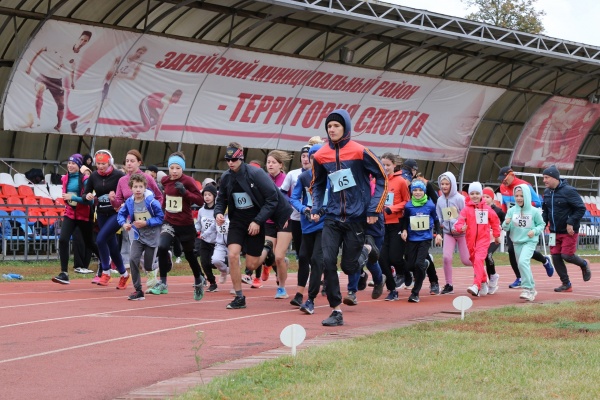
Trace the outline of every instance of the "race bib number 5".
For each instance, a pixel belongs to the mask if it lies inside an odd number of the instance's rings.
[[[410,219],[410,224],[411,230],[416,231],[420,231],[429,230],[430,228],[430,219],[428,215],[424,215],[426,216],[411,216]]]
[[[178,213],[182,211],[182,197],[180,196],[174,196],[166,195],[165,205],[165,210],[171,213]]]

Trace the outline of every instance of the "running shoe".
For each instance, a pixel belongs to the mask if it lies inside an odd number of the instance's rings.
[[[98,282],[98,285],[103,286],[108,286],[109,282],[111,281],[111,278],[110,274],[107,274],[103,273]]]
[[[252,285],[252,281],[253,281],[252,277],[248,275],[242,275],[242,279],[241,277],[242,282],[247,284]]]
[[[308,300],[300,307],[300,311],[304,312],[305,314],[312,315],[314,312],[314,301],[310,299],[306,299]]]
[[[101,278],[100,277],[96,275],[92,280],[91,283],[93,284],[97,284],[99,283]]]
[[[267,265],[263,264],[262,268],[261,277],[260,279],[263,281],[267,281],[269,278],[270,272],[272,267]]]
[[[419,296],[413,293],[412,292],[408,299],[408,302],[414,303],[418,303],[420,300]]]
[[[141,291],[135,291],[128,296],[128,300],[137,301],[141,300],[145,300],[145,297],[143,292]]]
[[[543,264],[544,267],[546,271],[548,277],[552,277],[554,273],[554,268],[552,264],[551,259],[549,256],[545,256],[546,261]]]
[[[69,277],[66,272],[62,272],[57,276],[52,278],[52,281],[56,283],[67,285],[70,284]]]
[[[126,276],[121,276],[119,280],[118,284],[116,288],[118,290],[125,290],[128,284],[131,280],[131,274],[129,274],[125,277]]]
[[[343,317],[341,312],[340,311],[336,311],[334,310],[328,318],[322,321],[322,325],[325,326],[340,326],[344,325]]]
[[[344,297],[343,302],[345,304],[351,306],[357,305],[358,303],[356,296],[356,295],[353,291],[349,291],[347,295]]]
[[[566,284],[564,284],[564,283],[560,286],[554,289],[555,292],[572,292],[572,286],[570,282]]]
[[[160,282],[152,288],[146,292],[154,295],[168,294],[168,286],[165,284],[161,282]]]
[[[372,299],[376,299],[380,298],[383,293],[384,287],[386,282],[386,278],[385,274],[382,274],[382,279],[380,284],[375,285],[372,294]]]
[[[517,278],[513,283],[511,283],[508,287],[512,289],[519,288],[521,288],[521,278]]]
[[[218,291],[218,287],[216,283],[213,283],[212,285],[211,283],[207,290],[209,292],[216,292]]]
[[[259,278],[255,278],[252,280],[251,287],[252,288],[260,288],[264,285],[262,285],[262,281]]]
[[[229,303],[226,307],[228,309],[241,309],[246,308],[245,296],[236,296],[233,301]]]
[[[201,282],[201,283],[197,285],[193,285],[194,289],[194,300],[197,301],[201,301],[204,296],[204,282]]]
[[[473,296],[475,297],[479,297],[479,290],[478,286],[474,284],[475,285],[473,285],[467,289],[467,292]]]
[[[296,293],[294,297],[290,302],[291,305],[301,307],[303,303],[303,295],[300,293]]]
[[[446,284],[443,289],[442,288],[441,294],[453,294],[453,285],[447,284]]]
[[[278,287],[276,292],[275,299],[286,299],[289,297],[287,293],[285,288],[279,287]]]

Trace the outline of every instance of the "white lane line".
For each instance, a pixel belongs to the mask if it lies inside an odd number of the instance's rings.
[[[199,302],[195,301],[159,305],[146,307],[132,308],[102,312],[98,312],[86,314],[71,316],[52,318],[30,321],[23,322],[5,325],[0,325],[0,329],[33,324],[81,318],[94,317],[108,317],[112,314],[122,313],[134,311],[149,310],[193,304],[214,303],[228,302],[230,299],[223,299],[221,300],[212,300]],[[271,299],[271,296],[264,296],[260,297],[253,297],[254,299],[267,297]]]
[[[274,312],[250,315],[238,317],[211,321],[191,324],[170,328],[168,328],[137,334],[120,337],[74,346],[47,351],[9,359],[0,360],[0,364],[18,361],[45,356],[78,349],[126,340],[162,333],[184,329],[217,323],[248,319],[258,317],[274,315],[293,312],[298,312],[297,308],[292,310],[289,310]],[[324,305],[323,307],[329,307]]]
[[[26,307],[33,306],[52,305],[57,304],[75,302],[79,302],[99,300],[122,300],[127,299],[127,295],[124,292],[123,294],[112,296],[97,297],[89,298],[84,298],[64,300],[60,300],[43,302],[34,303],[20,304],[5,306],[0,306],[0,309],[6,309]],[[174,295],[191,293],[191,291],[183,291],[179,292],[169,291],[169,295]],[[271,297],[269,296],[261,296],[264,297]]]

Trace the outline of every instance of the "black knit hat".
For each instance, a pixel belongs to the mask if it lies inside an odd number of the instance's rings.
[[[343,116],[337,113],[332,113],[326,118],[325,125],[325,129],[327,133],[327,126],[329,122],[334,121],[339,122],[343,127],[345,132],[346,130],[346,122],[343,117]]]
[[[202,192],[201,192],[203,196],[206,191],[207,191],[213,194],[214,197],[218,196],[217,195],[217,189],[215,185],[211,184],[207,184],[207,185],[203,187]]]
[[[558,180],[560,180],[560,173],[556,167],[557,166],[553,165],[549,167],[545,169],[544,169],[542,174],[545,175],[552,177]]]

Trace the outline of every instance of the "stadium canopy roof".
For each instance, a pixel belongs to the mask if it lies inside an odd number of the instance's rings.
[[[506,90],[487,111],[475,129],[464,164],[429,161],[419,161],[420,170],[428,178],[434,178],[448,169],[464,177],[465,182],[479,180],[485,183],[497,184],[498,169],[511,163],[516,145],[527,121],[553,95],[596,103],[600,92],[600,47],[514,31],[453,17],[375,1],[264,0],[252,1],[217,0],[200,1],[118,0],[89,1],[83,0],[5,0],[0,3],[0,91],[4,93],[13,68],[30,39],[47,20],[60,20],[154,35],[181,40],[349,65],[378,70],[404,73],[501,88]],[[0,157],[24,168],[40,159],[48,165],[64,160],[75,151],[86,153],[92,148],[109,147],[122,156],[128,148],[139,148],[148,161],[162,160],[177,147],[167,143],[139,141],[128,139],[77,137],[61,135],[4,131],[0,137]],[[563,171],[567,175],[598,176],[599,126],[597,122],[585,136],[579,149],[573,171]],[[225,168],[221,161],[223,149],[182,143],[178,146],[193,158],[192,167],[204,173]],[[596,193],[599,187],[592,181],[579,181],[577,187]],[[247,158],[264,158],[265,149],[253,150]],[[539,168],[518,167],[517,171],[540,172]]]

